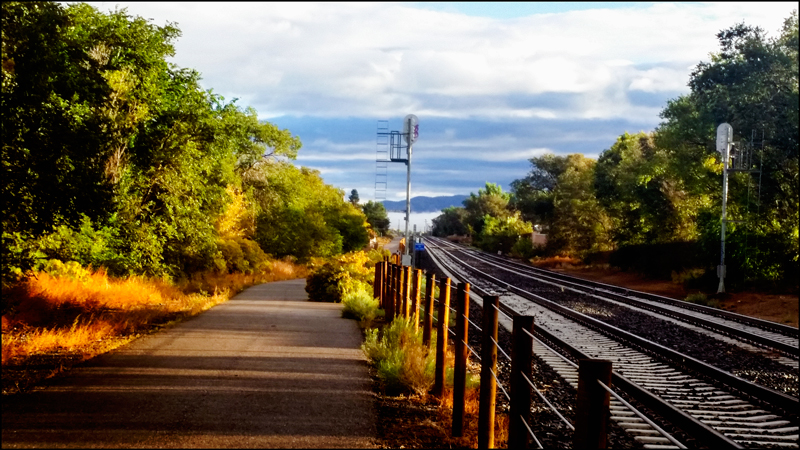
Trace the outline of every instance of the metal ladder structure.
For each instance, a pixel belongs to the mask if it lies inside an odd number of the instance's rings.
[[[386,193],[388,185],[388,173],[389,153],[389,135],[388,120],[378,120],[377,127],[376,162],[375,187],[375,201],[378,202],[386,199]]]

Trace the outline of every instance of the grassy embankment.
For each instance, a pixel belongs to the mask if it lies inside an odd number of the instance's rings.
[[[229,299],[248,286],[264,282],[306,277],[306,267],[289,262],[272,261],[269,270],[258,274],[234,274],[200,273],[187,280],[175,283],[159,279],[132,276],[125,279],[116,279],[108,276],[103,269],[89,270],[73,266],[64,266],[57,273],[35,272],[26,280],[3,291],[2,339],[3,395],[23,391],[77,363],[125,344],[139,336],[204,311]]]

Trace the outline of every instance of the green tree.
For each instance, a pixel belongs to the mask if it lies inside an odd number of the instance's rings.
[[[594,171],[596,162],[579,154],[571,154],[566,157],[566,168],[558,177],[554,191],[553,217],[548,232],[547,245],[549,252],[574,254],[583,256],[591,252],[610,250],[609,234],[611,223],[597,199],[594,190]]]
[[[262,170],[277,159],[295,159],[301,140],[269,123],[259,121],[253,108],[243,109],[200,87],[197,71],[179,68],[166,61],[180,32],[173,24],[159,27],[140,17],[129,17],[124,9],[105,14],[86,4],[4,2],[2,6],[3,197],[3,280],[31,268],[42,255],[78,259],[81,263],[104,264],[115,274],[141,273],[178,276],[216,266],[235,238],[239,253],[261,258],[250,242],[228,234],[222,241],[215,226],[234,201],[247,206],[248,211],[233,214],[248,218],[247,235],[254,234],[253,219],[275,194]],[[335,252],[357,246],[366,239],[359,229],[360,213],[338,206],[306,211],[310,222],[318,223],[323,244]],[[342,192],[325,186],[327,195],[339,197],[329,205],[341,205]],[[103,245],[87,245],[94,238]]]
[[[526,177],[511,182],[512,194],[511,206],[519,211],[524,219],[531,222],[548,226],[553,219],[554,203],[554,192],[557,185],[558,177],[567,169],[567,157],[549,153],[530,159],[531,169]]]
[[[359,202],[359,197],[358,192],[356,189],[352,189],[351,193],[348,199],[350,203],[354,206],[358,206]]]
[[[515,244],[526,235],[533,233],[533,228],[531,224],[521,219],[519,211],[513,214],[502,218],[487,215],[484,219],[484,228],[476,245],[485,250],[493,252],[498,251],[505,253],[510,253]]]
[[[257,167],[270,190],[264,192],[260,202],[260,212],[257,218],[255,239],[266,252],[279,256],[293,255],[303,259],[315,256],[330,256],[363,248],[369,241],[366,217],[359,209],[344,201],[344,191],[325,184],[317,171],[306,168],[297,168],[288,162],[276,161],[266,161]]]
[[[708,196],[690,196],[683,185],[683,179],[671,170],[668,152],[655,146],[653,134],[640,133],[636,135],[625,133],[618,138],[615,144],[601,154],[596,165],[594,184],[597,197],[613,221],[613,239],[617,246],[693,240],[697,238],[696,221],[698,209],[709,205]]]
[[[387,234],[390,224],[390,219],[388,218],[388,214],[383,204],[379,202],[374,202],[370,200],[362,206],[362,210],[367,219],[366,219],[372,229],[381,235]]]
[[[446,237],[452,235],[460,235],[462,236],[467,234],[467,228],[466,224],[467,218],[467,213],[464,207],[451,206],[442,210],[440,215],[436,217],[432,220],[432,235],[440,237]]]
[[[509,216],[509,211],[507,208],[511,197],[511,193],[504,193],[499,185],[487,181],[484,188],[479,189],[478,194],[472,193],[463,202],[466,213],[466,224],[472,235],[479,235],[483,229],[486,215],[497,218],[504,218]]]
[[[715,131],[720,122],[728,122],[733,126],[736,140],[749,141],[753,134],[760,140],[762,133],[766,139],[760,173],[733,177],[729,201],[729,219],[746,221],[729,229],[731,263],[728,268],[729,278],[777,279],[796,280],[798,276],[798,113],[798,20],[796,9],[785,22],[778,38],[768,39],[760,28],[739,24],[718,34],[721,50],[713,55],[710,62],[700,63],[693,72],[689,83],[691,93],[669,102],[662,114],[664,120],[657,130],[657,145],[669,150],[675,173],[681,176],[688,192],[710,196],[713,205],[701,211],[697,222],[710,266],[718,256],[719,218],[721,168],[714,169],[709,160],[715,158]],[[760,204],[748,204],[747,191],[754,192],[760,187]]]

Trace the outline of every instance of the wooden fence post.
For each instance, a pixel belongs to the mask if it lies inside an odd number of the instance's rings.
[[[495,378],[497,363],[497,349],[496,344],[498,332],[498,319],[499,295],[498,296],[484,297],[483,312],[483,334],[481,354],[481,371],[478,426],[478,448],[494,448],[495,413],[496,399],[496,382]]]
[[[404,317],[408,320],[410,317],[410,290],[412,270],[411,266],[403,266],[403,304],[402,308]]]
[[[607,448],[607,430],[610,413],[610,394],[598,384],[598,380],[610,387],[611,381],[612,364],[610,360],[594,359],[580,359],[579,364],[579,377],[576,410],[576,418],[573,448],[580,448],[603,449]]]
[[[435,274],[429,271],[426,275],[426,285],[425,302],[423,324],[423,344],[427,346],[430,344],[430,340],[432,328],[435,282]]]
[[[404,266],[398,263],[397,270],[397,296],[395,308],[396,308],[396,316],[403,317],[404,313],[403,302],[403,298],[404,294],[403,289],[404,282],[403,276]]]
[[[466,386],[468,351],[468,341],[469,291],[470,287],[469,283],[460,282],[457,288],[457,295],[455,305],[456,312],[455,341],[455,352],[454,371],[452,435],[460,438],[463,434],[464,414],[466,394]]]
[[[382,270],[381,270],[383,263],[379,261],[375,266],[375,272],[373,286],[373,298],[377,298],[379,302],[379,307],[383,307],[382,300]]]
[[[395,316],[396,283],[396,264],[390,264],[389,266],[388,283],[387,287],[389,294],[386,299],[386,304],[387,308],[386,313],[386,320],[390,323],[394,320]]]
[[[510,411],[508,437],[508,448],[528,448],[528,434],[525,423],[530,415],[532,390],[531,386],[525,378],[532,381],[532,351],[534,324],[534,316],[514,316],[512,332],[512,355],[510,389]]]
[[[381,309],[382,307],[385,313],[387,309],[386,304],[386,299],[389,298],[389,257],[384,255],[383,262],[383,290],[381,300]]]
[[[444,394],[446,366],[446,356],[448,337],[449,304],[450,296],[450,278],[446,278],[440,282],[440,289],[438,313],[437,328],[436,359],[433,395],[441,399]]]
[[[414,269],[412,277],[411,302],[411,317],[413,321],[414,327],[414,331],[417,332],[419,328],[419,303],[420,297],[421,277],[422,271],[419,269]]]

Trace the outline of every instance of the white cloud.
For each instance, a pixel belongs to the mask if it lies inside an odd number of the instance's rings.
[[[534,15],[513,19],[493,19],[419,9],[405,4],[253,3],[168,3],[122,3],[131,13],[154,19],[157,24],[175,20],[184,33],[177,43],[176,64],[201,70],[206,85],[227,97],[239,97],[253,105],[263,117],[285,114],[295,115],[385,117],[409,110],[444,117],[628,118],[657,113],[630,107],[623,94],[628,90],[685,92],[690,68],[717,49],[716,32],[743,20],[774,34],[795,4],[787,3],[658,3],[646,8],[598,9]],[[480,101],[481,96],[549,93],[576,93],[585,96],[584,110],[560,111],[531,104],[526,107],[499,104],[489,108]],[[458,99],[474,97],[474,102],[461,101],[457,110],[431,104],[431,96]],[[104,9],[111,9],[116,3],[94,3]],[[643,63],[655,66],[642,70],[635,68]]]
[[[558,154],[580,151],[595,157],[622,132],[648,131],[658,123],[664,100],[685,93],[692,69],[719,49],[715,33],[741,22],[762,28],[773,37],[796,3],[659,3],[609,9],[602,8],[501,19],[468,16],[460,13],[424,10],[405,3],[275,3],[93,2],[105,12],[118,5],[159,25],[175,21],[182,32],[172,61],[182,67],[197,69],[203,76],[202,84],[228,99],[239,98],[238,105],[255,107],[262,119],[297,118],[295,124],[311,116],[341,126],[340,118],[397,119],[410,112],[419,115],[423,130],[415,155],[413,195],[466,193],[467,178],[476,176],[475,166],[481,167],[474,191],[486,181],[505,183],[525,175],[527,159],[548,151]],[[374,189],[375,145],[373,134],[353,132],[343,139],[339,131],[329,128],[300,136],[304,144],[296,164],[318,168],[327,182],[347,189],[357,188],[365,200]],[[529,121],[539,126],[549,122],[548,135],[508,132],[502,123]],[[391,169],[390,198],[405,179],[397,163]],[[431,117],[448,124],[433,136],[424,128]],[[519,161],[519,170],[509,168]]]

